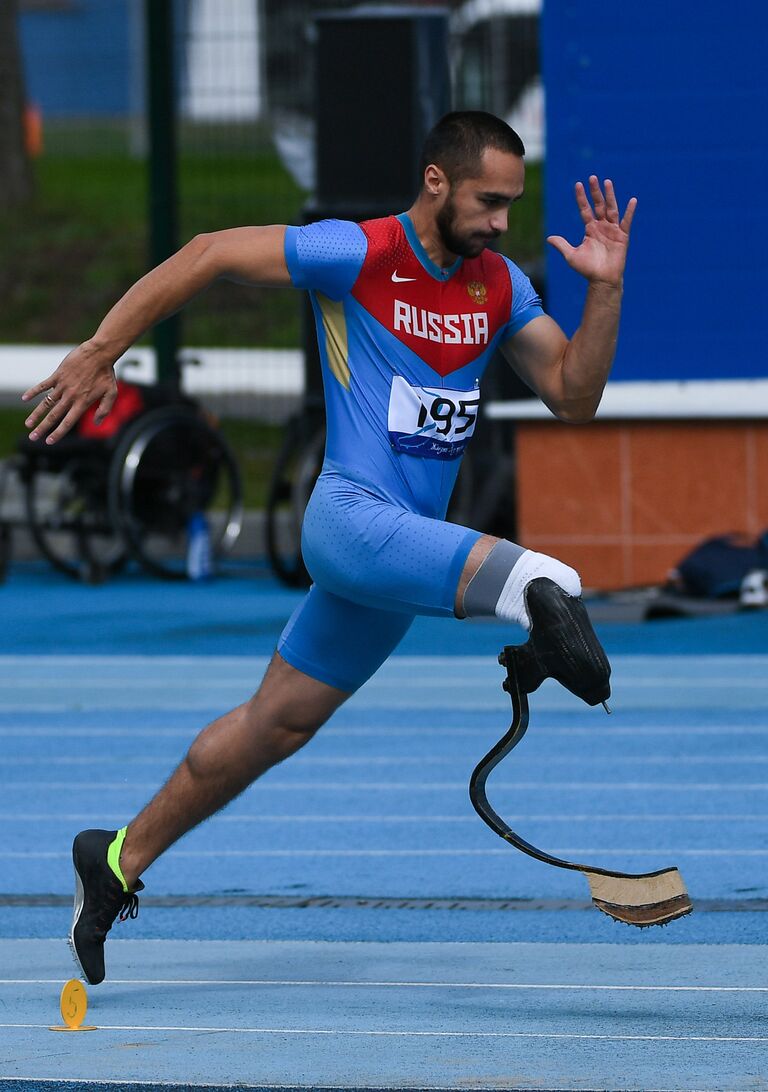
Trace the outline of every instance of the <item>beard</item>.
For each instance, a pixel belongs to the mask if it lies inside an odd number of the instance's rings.
[[[490,235],[480,232],[464,233],[458,232],[456,225],[457,215],[454,200],[450,194],[436,217],[436,224],[442,241],[446,248],[452,253],[465,258],[477,257],[488,245],[492,240],[499,237],[500,232],[495,232]]]

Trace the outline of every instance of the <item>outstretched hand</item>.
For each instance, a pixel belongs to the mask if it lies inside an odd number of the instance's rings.
[[[593,175],[589,178],[590,201],[583,183],[579,182],[575,187],[576,200],[585,229],[584,239],[577,247],[572,246],[563,236],[549,236],[546,241],[562,254],[569,266],[591,282],[599,282],[617,286],[621,286],[626,258],[631,224],[637,204],[637,199],[631,197],[621,220],[612,181],[607,178],[604,183],[604,195],[597,176]]]
[[[96,421],[100,422],[110,411],[116,398],[117,388],[112,365],[99,358],[85,343],[68,354],[54,373],[25,391],[21,400],[28,401],[45,392],[45,398],[32,410],[24,424],[31,429],[30,440],[37,440],[45,437],[48,444],[55,443],[71,429],[88,407],[97,402]]]

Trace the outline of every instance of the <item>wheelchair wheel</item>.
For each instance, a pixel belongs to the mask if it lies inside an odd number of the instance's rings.
[[[323,463],[325,443],[325,429],[314,417],[300,416],[292,421],[287,430],[285,440],[276,462],[269,488],[266,513],[266,535],[268,556],[273,572],[285,584],[292,587],[308,587],[311,581],[301,556],[301,528],[305,509]]]
[[[126,548],[110,517],[107,504],[107,478],[106,461],[83,456],[64,459],[57,453],[49,457],[35,457],[24,470],[25,502],[28,528],[37,547],[54,568],[70,577],[90,583],[101,583],[123,566],[127,557]]]
[[[130,552],[147,571],[166,579],[187,579],[188,528],[193,517],[203,514],[209,527],[212,559],[218,560],[232,548],[241,531],[243,518],[242,484],[235,458],[222,436],[195,411],[185,407],[165,407],[150,412],[128,427],[115,452],[109,472],[109,508],[114,523],[121,531]]]

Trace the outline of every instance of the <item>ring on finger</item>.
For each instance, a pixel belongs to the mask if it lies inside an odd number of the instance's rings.
[[[50,405],[55,405],[57,400],[53,396],[52,392],[47,392],[46,396],[44,401]]]

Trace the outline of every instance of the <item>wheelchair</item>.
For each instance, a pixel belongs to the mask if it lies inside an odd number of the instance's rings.
[[[243,520],[243,491],[238,465],[227,443],[198,404],[174,393],[120,381],[114,411],[97,431],[91,411],[79,422],[76,432],[53,445],[21,439],[16,454],[5,467],[5,475],[15,473],[23,495],[23,523],[41,553],[57,571],[88,583],[102,583],[133,559],[148,573],[169,580],[187,579],[189,531],[193,518],[205,517],[213,563],[231,551],[240,534]],[[1,528],[8,552],[8,526]]]

